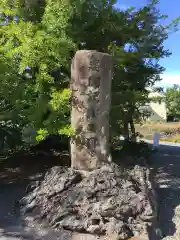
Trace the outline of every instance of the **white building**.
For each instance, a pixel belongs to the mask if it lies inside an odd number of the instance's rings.
[[[165,100],[163,100],[164,94],[165,93],[160,93],[151,91],[149,95],[150,98],[157,98],[155,97],[159,98],[159,101],[152,101],[148,104],[146,108],[151,115],[149,116],[147,120],[152,121],[167,121],[167,112]]]

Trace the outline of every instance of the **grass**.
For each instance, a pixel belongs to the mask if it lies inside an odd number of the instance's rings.
[[[142,125],[138,124],[136,124],[136,132],[138,132],[143,135],[143,138],[150,140],[154,139],[153,138],[154,133],[156,132],[160,133],[164,132],[168,132],[172,130],[180,129],[180,122],[172,123],[160,123],[153,122],[149,123],[146,123]],[[162,141],[174,142],[175,143],[180,143],[180,134],[178,133],[168,137],[164,137],[163,136]]]
[[[163,141],[167,142],[180,143],[180,134],[176,134],[176,135],[171,137],[163,138]]]

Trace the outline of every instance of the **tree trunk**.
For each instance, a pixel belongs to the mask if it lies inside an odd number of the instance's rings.
[[[133,119],[131,119],[129,123],[130,123],[131,132],[132,136],[132,141],[136,141],[136,136],[135,127]]]
[[[129,132],[128,121],[124,121],[123,126],[124,124],[124,136],[125,140],[129,140]]]

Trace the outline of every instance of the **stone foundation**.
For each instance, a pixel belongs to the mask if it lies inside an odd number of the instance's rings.
[[[152,200],[154,196],[153,190],[148,180],[149,170],[144,167],[136,166],[127,172],[122,170],[115,164],[106,164],[99,169],[89,172],[83,172],[70,169],[65,169],[61,167],[54,167],[46,175],[42,183],[38,186],[23,199],[21,203],[23,204],[22,213],[25,217],[29,214],[34,217],[35,221],[40,223],[44,221],[51,227],[59,231],[66,230],[70,231],[74,234],[72,239],[75,239],[82,234],[90,234],[92,238],[78,238],[81,239],[95,239],[100,236],[100,239],[109,239],[113,240],[124,239],[130,239],[134,236],[140,237],[144,236],[148,239],[148,230],[152,225],[156,218],[156,210],[152,204]],[[142,238],[136,238],[140,240]]]

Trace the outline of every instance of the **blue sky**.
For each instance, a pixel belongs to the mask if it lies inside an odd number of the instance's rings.
[[[166,40],[164,44],[166,48],[170,50],[172,54],[169,58],[163,59],[160,62],[162,66],[166,68],[166,70],[162,76],[162,81],[157,85],[163,86],[167,86],[173,84],[180,84],[180,25],[179,27],[179,31],[170,34],[168,40]],[[160,0],[158,7],[160,10],[162,14],[167,14],[168,16],[167,22],[170,22],[175,18],[180,16],[180,0]],[[121,8],[125,9],[131,6],[138,7],[136,8],[143,6],[148,3],[148,0],[118,0],[118,2],[117,6]]]

